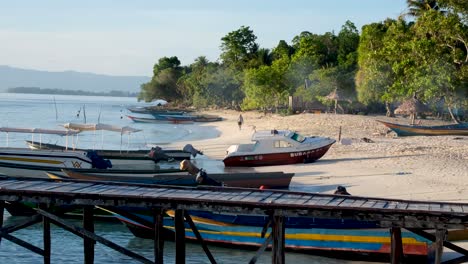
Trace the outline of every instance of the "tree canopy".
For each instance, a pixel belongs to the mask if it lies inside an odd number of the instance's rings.
[[[289,95],[299,96],[311,101],[319,101],[326,104],[330,93],[335,92],[345,95],[348,101],[358,101],[366,106],[372,106],[377,104],[386,105],[389,112],[392,103],[415,97],[426,103],[431,103],[443,101],[448,108],[468,108],[468,84],[468,2],[463,0],[407,0],[408,7],[406,15],[364,25],[360,32],[351,21],[346,21],[337,34],[330,32],[318,34],[305,30],[293,37],[290,44],[285,40],[279,40],[275,47],[267,48],[261,47],[257,42],[257,37],[249,26],[242,26],[221,38],[219,62],[211,62],[201,55],[190,65],[183,67],[176,56],[160,58],[153,68],[153,76],[150,82],[141,85],[139,99],[147,101],[160,98],[198,107],[221,106],[239,107],[246,109],[265,109],[286,107]]]

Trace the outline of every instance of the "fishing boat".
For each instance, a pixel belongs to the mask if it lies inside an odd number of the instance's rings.
[[[54,173],[48,173],[49,178],[56,179],[64,178],[95,181],[112,181],[132,183],[156,184],[171,185],[194,186],[202,184],[207,185],[194,175],[184,170],[172,169],[161,169],[158,171],[132,170],[109,170],[83,169],[63,169],[62,172],[67,176],[58,175]],[[287,189],[289,186],[294,173],[273,172],[248,172],[234,173],[210,173],[206,176],[223,186],[249,188],[280,189]]]
[[[149,158],[149,154],[150,150],[101,150],[97,149],[96,151],[98,155],[106,159],[118,158],[119,157],[131,160],[134,159]],[[66,146],[58,145],[57,144],[43,143],[34,141],[26,140],[25,142],[29,148],[34,149],[62,150],[64,151],[70,149]],[[167,149],[161,149],[162,153],[174,160],[178,160],[191,159],[192,154],[188,151],[183,150]],[[73,150],[87,151],[86,149],[74,148]]]
[[[436,126],[429,126],[409,125],[405,125],[392,123],[379,120],[376,120],[392,130],[399,136],[438,136],[453,135],[468,136],[468,123],[456,124]]]
[[[333,139],[325,137],[315,137],[317,136],[308,137],[301,135],[296,132],[288,130],[263,130],[254,132],[252,138],[253,144],[242,144],[230,146],[227,150],[227,154],[223,160],[226,167],[231,166],[257,166],[280,165],[300,163],[306,163],[313,162],[322,157],[336,141]]]
[[[336,219],[301,217],[290,217],[285,219],[285,250],[316,253],[341,254],[346,253],[371,255],[376,256],[389,255],[391,250],[391,238],[389,229],[380,228],[376,222],[345,219]],[[258,249],[266,239],[264,235],[272,231],[264,228],[269,219],[266,215],[245,215],[199,211],[188,211],[199,233],[205,242],[211,244],[230,247]],[[118,209],[100,208],[113,215],[128,227],[135,236],[149,239],[154,238],[152,211],[137,209]],[[407,256],[417,256],[424,258],[431,254],[431,241],[406,230],[401,230],[403,253]],[[163,226],[166,230],[165,234],[171,234],[173,239],[175,230],[174,223],[174,211],[166,211],[169,216],[163,219]],[[191,228],[186,223],[185,238],[193,242],[197,242],[196,236]]]
[[[33,139],[35,134],[50,134],[69,137],[78,134],[79,130],[57,130],[51,129],[29,128],[5,127],[1,127],[0,132],[5,132],[7,136],[6,139],[6,147],[0,148],[0,173],[10,176],[23,177],[45,177],[44,170],[60,171],[63,168],[74,168],[78,167],[83,168],[92,168],[94,162],[87,156],[87,152],[83,151],[66,151],[68,152],[53,150],[36,151],[26,148],[14,148],[8,147],[9,143],[8,137],[9,133],[31,133]]]
[[[25,148],[0,148],[0,173],[14,177],[45,177],[45,171],[54,171],[59,172],[65,168],[93,168],[93,161],[87,156],[87,152],[81,151],[62,151],[44,150],[38,151]]]
[[[148,123],[167,124],[192,124],[194,121],[192,119],[188,119],[184,118],[185,119],[175,118],[170,116],[166,116],[163,118],[151,118],[141,117],[129,116],[127,115],[128,118],[137,123]]]

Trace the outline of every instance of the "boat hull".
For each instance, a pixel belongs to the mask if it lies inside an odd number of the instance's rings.
[[[391,238],[389,229],[378,228],[376,223],[363,221],[352,220],[293,217],[285,220],[285,249],[290,250],[308,252],[326,251],[336,253],[336,251],[368,254],[372,253],[379,254],[391,254]],[[201,236],[205,242],[217,245],[230,247],[234,246],[257,249],[263,244],[266,238],[261,236],[263,227],[268,218],[264,216],[229,215],[190,211],[191,217]],[[148,212],[127,210],[127,215],[123,216],[116,213],[113,214],[128,227],[135,236],[149,239],[154,238],[152,230],[152,215]],[[403,251],[405,255],[421,256],[426,257],[431,254],[430,241],[406,230],[402,230]],[[186,222],[185,227],[185,238],[197,243],[197,238]],[[164,217],[164,229],[175,231],[173,218]],[[169,210],[168,215],[173,216],[174,212]],[[272,229],[268,229],[266,234],[270,233]]]
[[[376,120],[389,128],[393,131],[399,136],[440,136],[453,135],[468,136],[468,123],[462,124],[451,125],[437,126],[410,126],[392,123]]]
[[[112,181],[138,183],[153,184],[167,184],[174,185],[195,186],[199,185],[196,180],[196,177],[191,175],[186,172],[178,171],[155,172],[133,171],[121,171],[73,170],[64,170],[62,171],[70,178],[83,180],[104,181]],[[268,173],[227,173],[209,174],[208,177],[228,187],[254,188],[277,189],[287,189],[289,186],[294,173],[272,172]],[[48,175],[53,179],[55,175],[53,173]]]
[[[149,155],[150,150],[93,150],[101,157],[105,159],[133,160],[137,160],[146,159],[150,160]],[[44,143],[40,143],[26,140],[26,143],[29,148],[37,150],[41,149],[54,150],[61,150],[63,151],[72,149],[63,146],[54,144]],[[163,153],[171,158],[175,160],[182,160],[187,159],[187,160],[191,159],[191,153],[181,150],[171,150],[163,149]],[[79,151],[86,151],[88,150],[76,148],[72,150]]]
[[[61,151],[36,151],[27,149],[13,148],[4,148],[0,150],[0,173],[13,177],[39,177],[43,178],[46,177],[45,171],[53,171],[62,174],[61,169],[68,168],[92,168],[92,163],[90,159],[86,157],[86,152],[81,152],[79,151],[75,152],[69,151],[65,152]]]
[[[315,161],[321,158],[329,149],[333,143],[328,145],[321,147],[309,150],[289,152],[278,153],[252,154],[238,155],[234,155],[226,157],[223,161],[226,167],[244,167],[261,166],[284,165],[302,163],[310,163]]]

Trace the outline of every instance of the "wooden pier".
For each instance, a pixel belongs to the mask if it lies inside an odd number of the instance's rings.
[[[212,187],[199,187],[193,188],[185,187],[101,182],[0,177],[0,243],[2,238],[28,249],[42,256],[45,263],[50,263],[51,245],[50,223],[52,223],[83,238],[85,263],[94,263],[94,242],[101,243],[143,263],[163,263],[162,217],[165,210],[175,210],[175,238],[176,256],[175,263],[185,263],[185,236],[184,221],[187,221],[204,249],[211,263],[217,263],[185,210],[197,210],[227,212],[241,214],[257,214],[270,216],[272,231],[250,262],[253,264],[270,243],[272,250],[272,263],[285,263],[285,217],[304,217],[350,219],[379,222],[380,227],[389,228],[391,235],[391,263],[400,263],[403,257],[401,228],[405,228],[434,242],[435,250],[434,263],[440,263],[444,246],[464,255],[448,263],[461,263],[468,260],[468,251],[446,241],[447,229],[465,229],[468,224],[468,204],[414,201],[348,196],[318,194],[273,190],[266,190]],[[154,220],[154,260],[150,260],[99,236],[94,233],[93,206],[114,207],[128,206],[152,209]],[[3,226],[3,214],[5,202],[29,202],[38,204],[37,214],[24,221],[11,226]],[[74,226],[49,211],[52,206],[73,205],[83,208],[83,227]],[[37,247],[12,235],[13,232],[40,222],[43,224],[43,248]],[[431,229],[435,231],[433,235],[424,231]]]

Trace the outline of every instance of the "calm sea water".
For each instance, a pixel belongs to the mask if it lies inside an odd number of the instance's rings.
[[[11,127],[57,129],[61,129],[60,125],[70,122],[83,123],[85,114],[87,123],[103,123],[122,126],[130,126],[143,129],[143,131],[133,134],[130,139],[114,132],[104,132],[104,134],[89,132],[80,133],[78,141],[78,147],[85,148],[99,148],[105,143],[105,148],[122,149],[148,149],[147,144],[157,144],[162,145],[169,142],[175,141],[216,137],[220,133],[212,127],[200,127],[196,125],[162,125],[133,123],[126,115],[132,115],[125,108],[129,106],[145,105],[137,102],[135,98],[47,95],[17,94],[0,93],[0,127]],[[151,240],[135,238],[121,223],[97,222],[95,226],[96,233],[114,242],[153,260],[153,244]],[[52,224],[52,263],[83,263],[83,252],[82,239],[57,227]],[[42,263],[41,257],[2,238],[0,249],[0,263]],[[218,263],[247,263],[255,255],[255,251],[249,251],[209,246]],[[95,263],[139,263],[98,243],[95,252]],[[286,263],[359,263],[303,254],[287,252],[286,257]],[[14,232],[15,236],[42,248],[42,225],[35,225],[28,228]],[[8,138],[5,133],[0,133],[0,146],[25,147],[24,140],[30,140],[32,135],[9,133]],[[188,244],[186,249],[187,263],[209,263],[208,259],[200,246],[195,244]],[[164,250],[166,263],[173,263],[175,258],[174,246],[173,242],[166,242]],[[40,139],[45,143],[65,144],[65,140],[57,136],[49,135],[42,135]],[[13,224],[21,219],[5,214],[4,221],[5,225]],[[257,263],[271,263],[271,256],[269,252],[265,252]],[[69,220],[73,223],[80,226],[81,222],[77,220]],[[35,140],[39,140],[39,136],[35,135]]]

